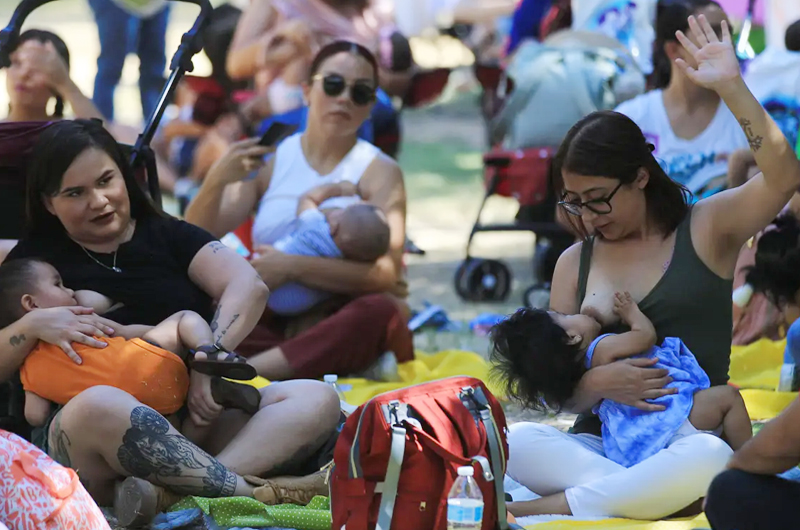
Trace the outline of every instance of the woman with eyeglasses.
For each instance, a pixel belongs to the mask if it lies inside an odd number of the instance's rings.
[[[717,93],[696,83],[675,66],[675,59],[688,57],[675,36],[676,31],[688,31],[687,20],[690,15],[704,15],[718,34],[723,20],[727,21],[727,16],[715,0],[659,0],[655,28],[653,90],[621,104],[616,110],[632,119],[642,130],[654,147],[654,154],[671,178],[684,185],[698,197],[709,195],[726,187],[734,187],[726,181],[732,154],[748,147],[747,139],[738,126],[735,117],[723,103]]]
[[[736,117],[763,172],[738,188],[728,190],[689,205],[686,189],[670,178],[653,155],[653,146],[632,119],[615,112],[596,112],[579,121],[568,133],[554,161],[555,186],[561,197],[560,205],[583,240],[563,253],[555,268],[551,296],[551,310],[566,314],[584,313],[595,317],[608,332],[619,332],[619,323],[613,312],[614,292],[630,292],[644,314],[652,321],[660,341],[667,337],[679,337],[694,354],[714,386],[727,384],[730,357],[732,277],[740,248],[779,213],[800,186],[800,165],[784,135],[743,83],[726,21],[721,23],[721,42],[707,17],[689,18],[690,39],[679,31],[676,36],[685,50],[675,64],[696,84],[716,92]],[[642,413],[664,409],[658,399],[675,392],[665,371],[652,368],[655,359],[632,358],[589,370],[583,376],[569,408],[581,414],[570,435],[542,424],[520,423],[510,427],[508,473],[512,478],[543,497],[525,504],[524,516],[547,513],[656,519],[684,510],[704,496],[714,477],[724,468],[733,451],[713,434],[699,432],[676,440],[657,454],[630,468],[621,467],[604,456],[599,420],[589,412],[604,398],[641,409]]]
[[[291,282],[338,295],[305,314],[290,318],[273,318],[267,313],[261,324],[238,349],[267,379],[318,378],[330,373],[357,374],[373,366],[393,366],[393,359],[402,362],[413,358],[412,339],[406,323],[406,308],[399,300],[408,294],[402,271],[402,257],[405,238],[406,195],[401,170],[396,163],[366,141],[357,138],[357,130],[370,114],[379,80],[377,61],[365,47],[351,42],[338,41],[325,46],[314,59],[303,92],[309,108],[307,129],[284,140],[259,172],[251,177],[253,139],[237,144],[210,171],[186,213],[186,219],[220,237],[235,229],[256,211],[252,234],[256,255],[251,262],[271,290]],[[348,181],[357,187],[359,197],[333,197],[322,204],[320,209],[344,207],[360,199],[383,210],[390,229],[390,251],[372,264],[329,258],[283,254],[270,246],[292,232],[298,218],[297,211],[300,198],[314,187]]]

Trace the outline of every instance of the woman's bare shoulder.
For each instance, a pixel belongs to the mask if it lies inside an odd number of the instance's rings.
[[[403,173],[398,163],[393,159],[381,151],[377,153],[373,160],[366,169],[362,177],[363,183],[379,185],[383,187],[387,181],[394,185],[403,181]]]
[[[579,264],[581,251],[583,245],[583,241],[578,241],[562,252],[557,262],[562,268],[572,269],[573,267],[576,271]]]

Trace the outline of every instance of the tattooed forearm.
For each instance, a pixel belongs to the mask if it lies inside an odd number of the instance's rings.
[[[216,342],[220,342],[221,340],[227,333],[240,316],[240,314],[235,314],[232,318],[230,323],[217,335],[214,336]],[[213,329],[212,327],[212,331],[213,333]]]
[[[9,344],[13,347],[15,347],[21,344],[26,341],[26,336],[23,334],[18,335],[12,336],[9,340]]]
[[[219,326],[218,321],[220,314],[222,306],[221,302],[217,307],[215,313],[209,326],[212,332],[212,333],[216,335],[216,332]]]
[[[216,254],[226,248],[227,248],[224,244],[218,241],[216,241],[209,244],[209,247],[215,255]]]
[[[125,432],[122,444],[117,451],[117,457],[123,469],[137,478],[142,478],[180,494],[215,498],[232,496],[236,490],[237,476],[226,468],[222,464],[178,433],[170,431],[170,425],[164,417],[148,407],[138,405],[130,414],[131,427]]]
[[[753,152],[757,152],[761,148],[763,141],[763,137],[755,134],[752,129],[752,121],[743,118],[739,120],[740,125],[744,132],[748,141],[749,145]]]

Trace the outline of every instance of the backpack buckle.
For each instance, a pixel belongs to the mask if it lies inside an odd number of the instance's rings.
[[[475,456],[471,458],[471,462],[480,464],[483,472],[483,478],[488,482],[492,482],[495,478],[492,472],[490,463],[489,463],[488,459],[482,456]]]

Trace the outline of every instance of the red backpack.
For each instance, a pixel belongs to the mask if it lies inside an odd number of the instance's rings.
[[[506,421],[500,404],[480,380],[469,377],[453,377],[379,395],[357,409],[346,421],[335,448],[334,467],[331,478],[332,529],[339,530],[345,525],[347,530],[445,530],[447,525],[447,498],[459,467],[477,464],[475,478],[483,494],[484,510],[482,530],[508,530],[503,484],[508,450],[505,433]]]

